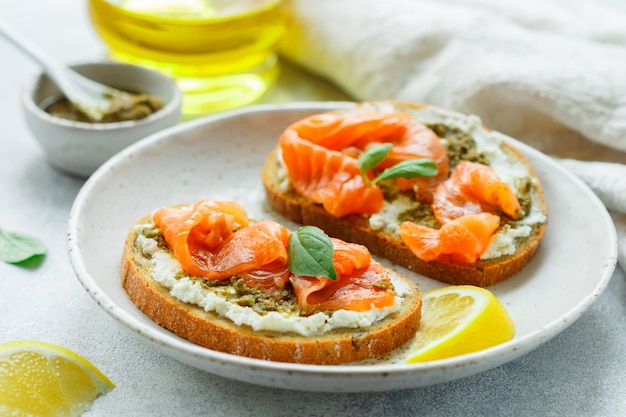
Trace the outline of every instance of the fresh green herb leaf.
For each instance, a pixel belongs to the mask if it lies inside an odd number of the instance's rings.
[[[333,261],[334,247],[332,242],[328,236],[320,229],[314,226],[304,226],[291,233],[288,244],[288,268],[293,274],[304,276],[322,276],[333,280],[337,280],[337,274],[334,267]]]
[[[385,170],[378,176],[374,179],[373,184],[381,180],[389,179],[404,178],[409,179],[421,177],[431,177],[437,174],[437,169],[436,164],[433,160],[424,158],[417,159],[405,160]]]
[[[367,171],[376,167],[389,153],[393,146],[390,142],[383,144],[372,144],[359,156],[357,162],[362,175],[367,185],[372,185],[367,175]]]
[[[11,232],[0,229],[0,260],[4,261],[4,262],[17,264],[38,255],[44,255],[46,252],[46,248],[38,239],[24,235],[19,233]]]
[[[403,161],[385,170],[372,181],[367,177],[367,171],[373,169],[385,159],[393,147],[392,143],[386,143],[382,144],[372,144],[357,158],[358,165],[366,184],[370,186],[381,180],[403,178],[409,179],[421,177],[429,177],[437,174],[437,168],[435,162],[430,159],[424,158],[408,160]]]

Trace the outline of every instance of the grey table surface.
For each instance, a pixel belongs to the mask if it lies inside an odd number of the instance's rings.
[[[96,400],[85,416],[236,416],[240,415],[295,416],[351,415],[366,416],[408,415],[615,416],[626,415],[626,281],[624,273],[618,268],[605,292],[587,313],[560,334],[534,351],[501,367],[453,382],[416,389],[384,393],[338,394],[310,393],[267,388],[235,381],[200,371],[163,355],[137,339],[99,308],[81,287],[71,268],[66,251],[67,218],[74,199],[85,181],[61,174],[48,165],[43,153],[27,129],[19,105],[20,88],[38,70],[37,66],[7,43],[0,39],[0,227],[40,237],[50,249],[45,259],[38,267],[26,268],[0,263],[0,343],[21,339],[35,339],[65,346],[88,358],[118,385],[114,391]],[[85,2],[77,0],[56,0],[52,2],[0,0],[0,17],[61,60],[75,62],[101,59],[104,48],[89,26]],[[285,66],[279,84],[261,101],[274,102],[347,99],[344,95],[328,84],[290,66]]]

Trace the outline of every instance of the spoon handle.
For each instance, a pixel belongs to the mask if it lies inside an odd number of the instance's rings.
[[[40,49],[0,19],[0,33],[4,38],[15,46],[16,46],[46,69],[51,68],[56,66],[55,63],[50,60],[47,55],[43,53]]]
[[[73,103],[89,113],[92,118],[99,120],[102,116],[102,112],[109,108],[111,104],[110,99],[105,98],[105,94],[112,95],[116,92],[113,88],[100,84],[81,75],[64,65],[53,59],[32,43],[10,27],[0,19],[0,34],[11,43],[34,60],[40,64],[46,73],[54,82],[68,99]]]
[[[47,74],[58,84],[59,88],[69,96],[75,88],[64,81],[67,74],[63,74],[64,72],[63,67],[53,60],[39,48],[9,26],[0,19],[0,34],[4,36],[4,38],[25,53],[42,66]]]

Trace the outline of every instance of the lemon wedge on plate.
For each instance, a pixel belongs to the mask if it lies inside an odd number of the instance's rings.
[[[69,350],[59,346],[35,341],[19,341],[0,345],[0,416],[40,416],[69,417],[79,415],[88,408],[96,397],[113,389],[115,385],[100,371],[92,364],[84,358]]]
[[[514,332],[514,324],[507,311],[496,297],[488,290],[478,287],[466,285],[444,287],[423,293],[423,312],[420,326],[406,363],[422,362],[448,358],[485,349],[512,339]]]

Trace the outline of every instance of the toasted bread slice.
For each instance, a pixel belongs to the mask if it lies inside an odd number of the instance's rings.
[[[371,220],[376,215],[351,214],[341,217],[333,217],[323,207],[298,194],[290,185],[288,175],[281,160],[279,146],[268,155],[262,173],[262,177],[268,202],[278,212],[296,223],[319,226],[329,234],[350,242],[355,242],[367,246],[370,251],[423,275],[454,285],[466,284],[484,287],[500,282],[520,271],[534,255],[542,238],[547,222],[547,210],[540,183],[533,168],[524,155],[507,143],[501,140],[497,134],[484,128],[477,117],[464,115],[422,104],[394,102],[361,103],[338,112],[361,112],[374,111],[407,113],[435,131],[445,143],[449,154],[451,169],[462,160],[479,161],[484,164],[501,157],[500,168],[509,163],[523,168],[524,174],[518,180],[525,185],[514,184],[524,201],[525,215],[523,219],[504,221],[497,233],[498,238],[489,257],[472,263],[452,260],[425,261],[415,256],[398,235],[388,227],[374,227]],[[489,141],[489,152],[479,152],[473,140]],[[413,196],[415,207],[431,210]],[[426,216],[424,225],[432,227],[433,219]],[[399,189],[385,193],[386,202],[389,195],[400,194]],[[523,226],[526,233],[509,232]]]
[[[389,312],[366,327],[336,327],[306,335],[293,331],[254,329],[248,324],[239,324],[215,311],[220,308],[203,308],[196,304],[199,295],[181,295],[180,288],[194,286],[201,291],[211,291],[202,278],[188,276],[182,270],[165,277],[164,272],[176,261],[172,253],[160,251],[159,256],[169,259],[170,265],[156,266],[154,247],[160,238],[152,235],[151,250],[145,250],[145,226],[151,224],[151,216],[145,216],[129,232],[125,243],[121,268],[121,284],[137,307],[156,323],[181,337],[206,348],[237,355],[273,361],[313,364],[336,364],[378,357],[395,349],[415,335],[421,316],[421,293],[414,283],[390,270],[390,277],[396,293],[396,305]],[[254,310],[253,305],[237,306],[238,311]],[[333,312],[326,311],[318,313],[332,316]],[[323,319],[320,328],[325,327]],[[173,289],[177,282],[179,287]]]

